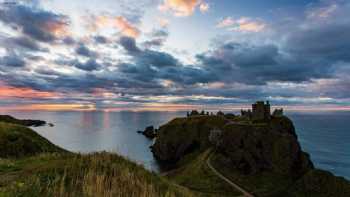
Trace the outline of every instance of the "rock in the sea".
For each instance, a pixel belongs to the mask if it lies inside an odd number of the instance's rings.
[[[144,131],[136,131],[141,134],[142,134],[148,138],[151,139],[155,139],[153,138],[157,137],[157,128],[156,130],[153,126],[150,126],[146,127]]]

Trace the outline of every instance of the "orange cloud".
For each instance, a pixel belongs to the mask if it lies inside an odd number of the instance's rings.
[[[60,96],[59,94],[54,92],[40,91],[29,88],[18,88],[4,85],[0,85],[0,98],[59,98]]]
[[[259,32],[263,31],[266,27],[266,25],[263,21],[259,20],[255,20],[247,17],[242,17],[236,20],[230,17],[226,17],[218,23],[216,27],[221,28],[227,28],[227,29],[232,31],[247,32]]]
[[[64,22],[59,22],[56,21],[52,22],[47,22],[45,25],[45,29],[51,33],[55,36],[58,37],[62,37],[66,36],[70,34],[68,28],[68,24]]]
[[[93,104],[25,104],[27,105],[23,105],[9,106],[1,107],[1,110],[10,111],[14,111],[19,110],[24,111],[95,111],[96,109],[95,105]]]
[[[209,7],[210,6],[206,3],[199,0],[164,0],[163,4],[162,4],[157,8],[162,11],[172,11],[175,15],[176,16],[188,16],[193,14],[197,6],[199,6],[200,10],[200,11],[204,12],[208,11]]]
[[[89,26],[90,30],[96,31],[101,28],[108,27],[113,27],[118,28],[123,35],[135,38],[139,36],[140,34],[140,30],[136,27],[129,21],[124,17],[120,16],[114,17],[104,15],[100,16],[94,17],[94,21],[91,25],[90,23]]]
[[[140,35],[140,31],[129,22],[126,18],[120,16],[115,18],[115,26],[119,28],[123,34],[127,36],[136,38],[137,37]]]

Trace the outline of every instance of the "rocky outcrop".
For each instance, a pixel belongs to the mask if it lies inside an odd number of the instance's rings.
[[[184,156],[185,154],[190,153],[196,150],[208,148],[210,144],[208,137],[211,130],[215,128],[219,128],[224,126],[228,121],[222,116],[191,116],[187,118],[177,118],[164,125],[160,127],[157,138],[154,145],[151,148],[153,154],[159,161],[168,163],[172,163],[176,162]]]
[[[218,141],[221,143],[215,143],[217,154],[221,154],[224,161],[220,161],[230,168],[234,168],[245,174],[252,174],[264,171],[272,171],[281,174],[286,174],[296,176],[304,173],[313,167],[308,155],[302,151],[298,142],[293,124],[287,117],[273,117],[269,122],[256,124],[248,124],[229,120],[223,116],[196,116],[198,117],[178,118],[161,127],[155,143],[152,147],[152,151],[154,155],[159,161],[173,163],[181,159],[183,156],[196,150],[206,149],[215,145],[209,141],[210,131],[215,130],[220,130],[222,139]]]
[[[157,128],[156,130],[153,126],[150,126],[146,127],[144,131],[138,131],[138,133],[142,134],[146,137],[150,139],[155,139],[153,138],[157,137]]]
[[[280,174],[285,174],[295,176],[299,176],[303,174],[314,167],[308,155],[302,151],[296,136],[293,124],[289,119],[285,117],[274,118],[267,124],[256,125],[252,124],[238,124],[234,123],[226,125],[223,131],[222,143],[219,144],[217,153],[223,154],[225,161],[221,163],[226,163],[227,167],[238,169],[241,173],[248,174],[253,174],[265,171],[271,171]]]

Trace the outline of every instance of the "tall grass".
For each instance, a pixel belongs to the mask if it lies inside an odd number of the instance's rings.
[[[176,187],[170,183],[165,181],[157,175],[149,172],[142,167],[123,158],[117,155],[108,153],[96,153],[87,155],[70,155],[64,154],[60,156],[53,156],[49,154],[35,158],[27,159],[29,160],[16,163],[22,169],[15,172],[3,173],[0,172],[0,179],[6,178],[10,181],[6,183],[0,183],[0,196],[57,196],[68,197],[72,196],[103,197],[152,197],[163,196],[167,197],[180,196],[193,196],[190,192]],[[1,184],[5,184],[5,188],[1,189]]]

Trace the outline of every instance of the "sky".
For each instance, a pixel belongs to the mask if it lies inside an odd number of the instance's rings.
[[[155,110],[166,111],[196,109],[215,109],[228,110],[246,106],[257,100],[268,100],[274,105],[297,110],[350,110],[350,2],[345,0],[213,0],[41,0],[0,0],[0,108],[7,110],[100,110],[109,111],[132,110]]]

